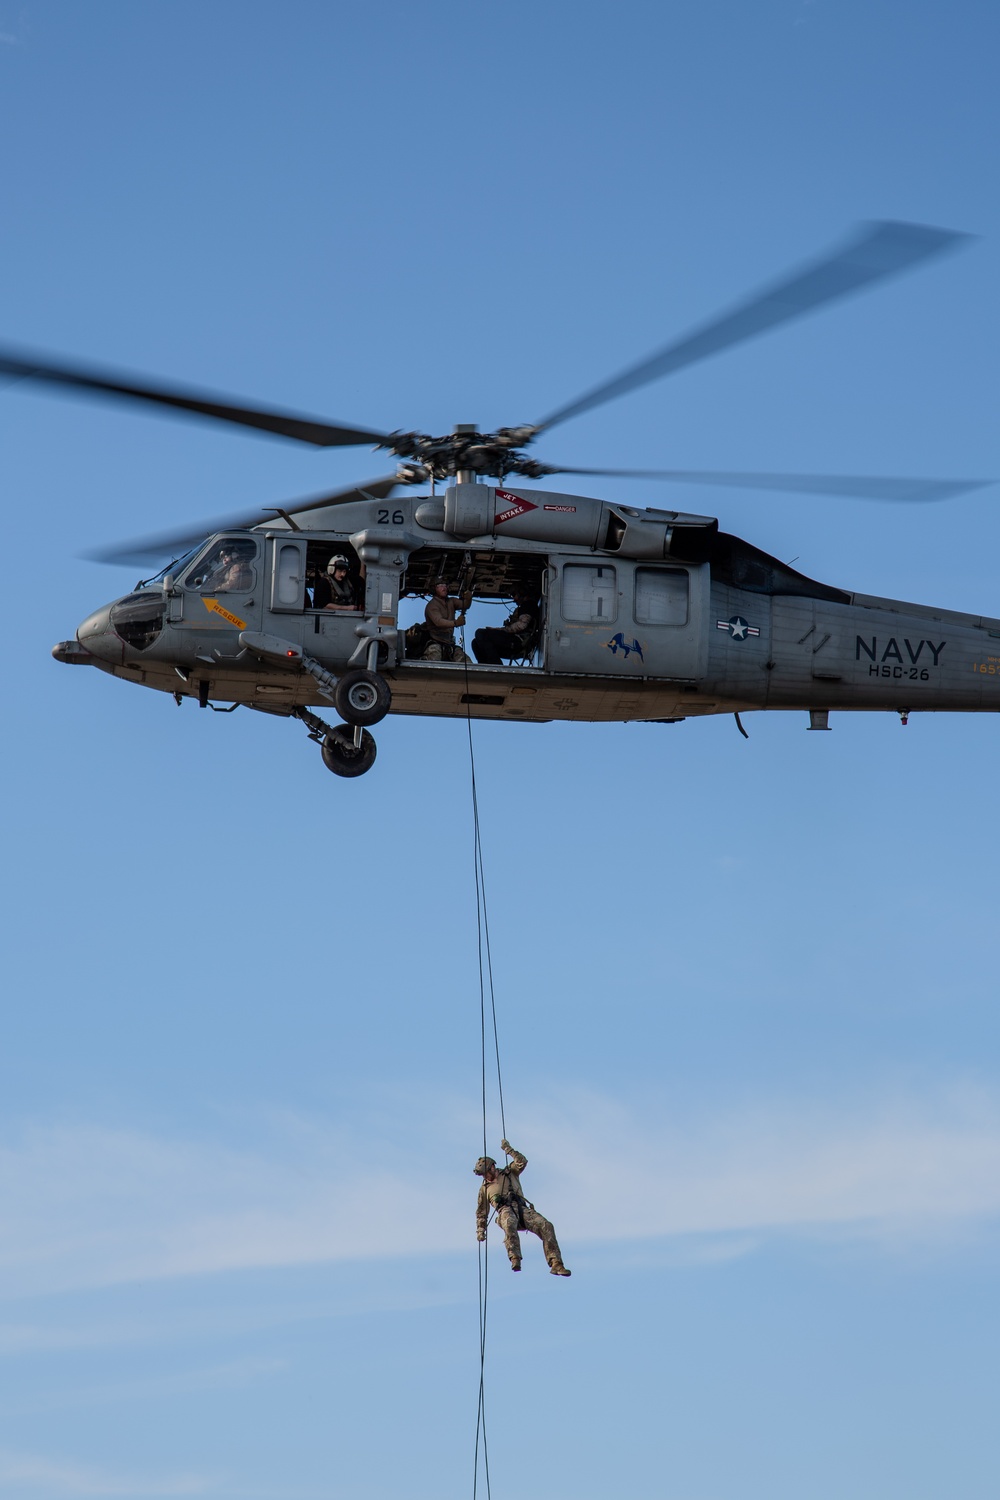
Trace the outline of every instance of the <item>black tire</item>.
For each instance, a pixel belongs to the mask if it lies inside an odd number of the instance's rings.
[[[360,747],[355,748],[353,732],[345,729],[334,728],[323,739],[321,750],[324,763],[330,771],[342,777],[351,778],[360,776],[370,770],[376,759],[377,748],[375,740],[367,731],[363,731]]]
[[[339,680],[335,689],[334,702],[337,711],[348,724],[368,727],[379,723],[388,713],[392,698],[388,683],[379,675],[364,669],[355,669],[344,674]]]

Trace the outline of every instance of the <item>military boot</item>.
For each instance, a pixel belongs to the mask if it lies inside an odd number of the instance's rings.
[[[550,1266],[550,1273],[559,1276],[568,1277],[572,1274],[570,1270],[564,1266],[560,1261]]]

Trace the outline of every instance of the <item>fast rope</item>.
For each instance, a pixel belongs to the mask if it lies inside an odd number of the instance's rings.
[[[467,724],[474,839],[474,872],[476,897],[478,970],[480,1003],[481,1084],[483,1156],[488,1155],[488,1062],[487,992],[489,997],[489,1006],[502,1139],[507,1140],[503,1094],[484,865],[483,861],[470,696],[468,662],[466,658],[465,669]],[[491,1500],[485,1397],[485,1368],[488,1301],[488,1258],[486,1241],[478,1243],[479,1325],[479,1346],[480,1364],[473,1483],[473,1500],[477,1500],[481,1457],[487,1500]]]

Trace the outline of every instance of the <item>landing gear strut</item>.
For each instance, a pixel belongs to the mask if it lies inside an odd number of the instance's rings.
[[[377,747],[373,736],[360,726],[331,726],[308,709],[300,707],[293,710],[293,715],[306,724],[311,739],[320,744],[323,762],[331,772],[346,778],[356,778],[370,770],[376,759]]]

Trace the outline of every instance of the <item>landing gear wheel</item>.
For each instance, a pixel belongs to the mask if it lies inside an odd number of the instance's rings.
[[[381,721],[388,713],[391,703],[391,691],[385,679],[376,673],[363,669],[355,669],[344,674],[337,683],[334,696],[334,702],[337,712],[350,725],[372,726]]]
[[[321,751],[323,760],[328,769],[339,776],[350,778],[361,776],[370,770],[376,759],[377,747],[374,738],[366,731],[362,731],[360,747],[355,748],[353,732],[345,729],[333,728],[327,733],[322,742]]]

